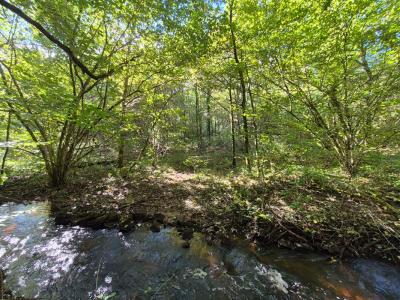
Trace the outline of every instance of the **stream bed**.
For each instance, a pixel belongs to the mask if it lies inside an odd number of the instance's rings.
[[[19,204],[7,203],[0,206],[0,269],[4,270],[6,278],[5,284],[17,296],[28,298],[51,299],[318,299],[400,299],[400,267],[372,260],[356,259],[344,263],[332,262],[327,256],[279,249],[266,249],[262,251],[254,251],[244,242],[228,248],[208,244],[202,235],[195,234],[187,250],[181,246],[185,243],[174,228],[165,228],[157,233],[151,232],[145,224],[129,234],[123,234],[115,230],[94,230],[86,228],[55,225],[54,221],[49,215],[49,204],[43,203]]]

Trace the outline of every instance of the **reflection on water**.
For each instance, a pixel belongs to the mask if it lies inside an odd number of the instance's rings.
[[[44,203],[35,203],[28,205],[5,204],[0,207],[0,268],[6,269],[6,283],[17,295],[31,298],[36,297],[43,299],[97,299],[149,299],[400,299],[400,272],[398,268],[370,260],[355,260],[349,264],[329,263],[325,257],[314,254],[302,254],[290,251],[276,250],[256,252],[243,243],[231,249],[208,245],[201,234],[195,234],[188,249],[182,249],[183,242],[175,229],[167,228],[158,233],[153,233],[144,226],[127,235],[122,234],[114,230],[94,230],[77,227],[56,226],[48,214],[48,205]]]

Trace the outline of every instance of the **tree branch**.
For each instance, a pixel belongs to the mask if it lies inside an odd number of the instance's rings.
[[[115,72],[115,69],[111,69],[105,73],[99,74],[95,74],[91,71],[89,69],[73,52],[68,46],[64,44],[58,39],[48,31],[38,22],[27,15],[19,8],[11,4],[4,0],[0,0],[0,5],[6,8],[14,13],[36,28],[45,36],[65,53],[66,53],[73,63],[79,67],[83,73],[87,75],[91,78],[97,80],[103,79],[111,75]],[[130,60],[131,62],[135,57]]]

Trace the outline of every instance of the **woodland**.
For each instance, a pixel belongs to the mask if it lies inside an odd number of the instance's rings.
[[[50,200],[57,222],[100,228],[117,224],[122,231],[130,231],[139,218],[150,221],[156,229],[162,223],[204,232],[222,240],[238,235],[259,244],[273,244],[281,247],[328,252],[336,256],[371,256],[398,263],[400,258],[400,2],[395,0],[287,0],[148,0],[136,1],[114,0],[0,0],[0,201]]]

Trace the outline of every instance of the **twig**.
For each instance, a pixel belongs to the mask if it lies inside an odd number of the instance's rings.
[[[377,228],[378,230],[384,238],[388,243],[389,244],[400,253],[400,249],[395,246],[386,236],[381,230],[380,231],[379,225],[384,226],[384,224],[381,224],[377,223],[371,213],[370,212],[368,213],[371,218],[376,225],[378,225]],[[397,240],[398,240],[398,237],[395,236]]]
[[[98,284],[98,280],[100,268],[102,261],[103,257],[102,259],[102,256],[99,262],[96,276],[95,289],[97,291]]]
[[[158,289],[157,289],[150,299],[152,300],[163,287],[176,275],[172,274],[171,275]]]
[[[13,202],[24,202],[27,200],[22,199],[18,199],[14,198],[1,195],[0,194],[0,198],[6,199],[7,200],[11,200]]]

